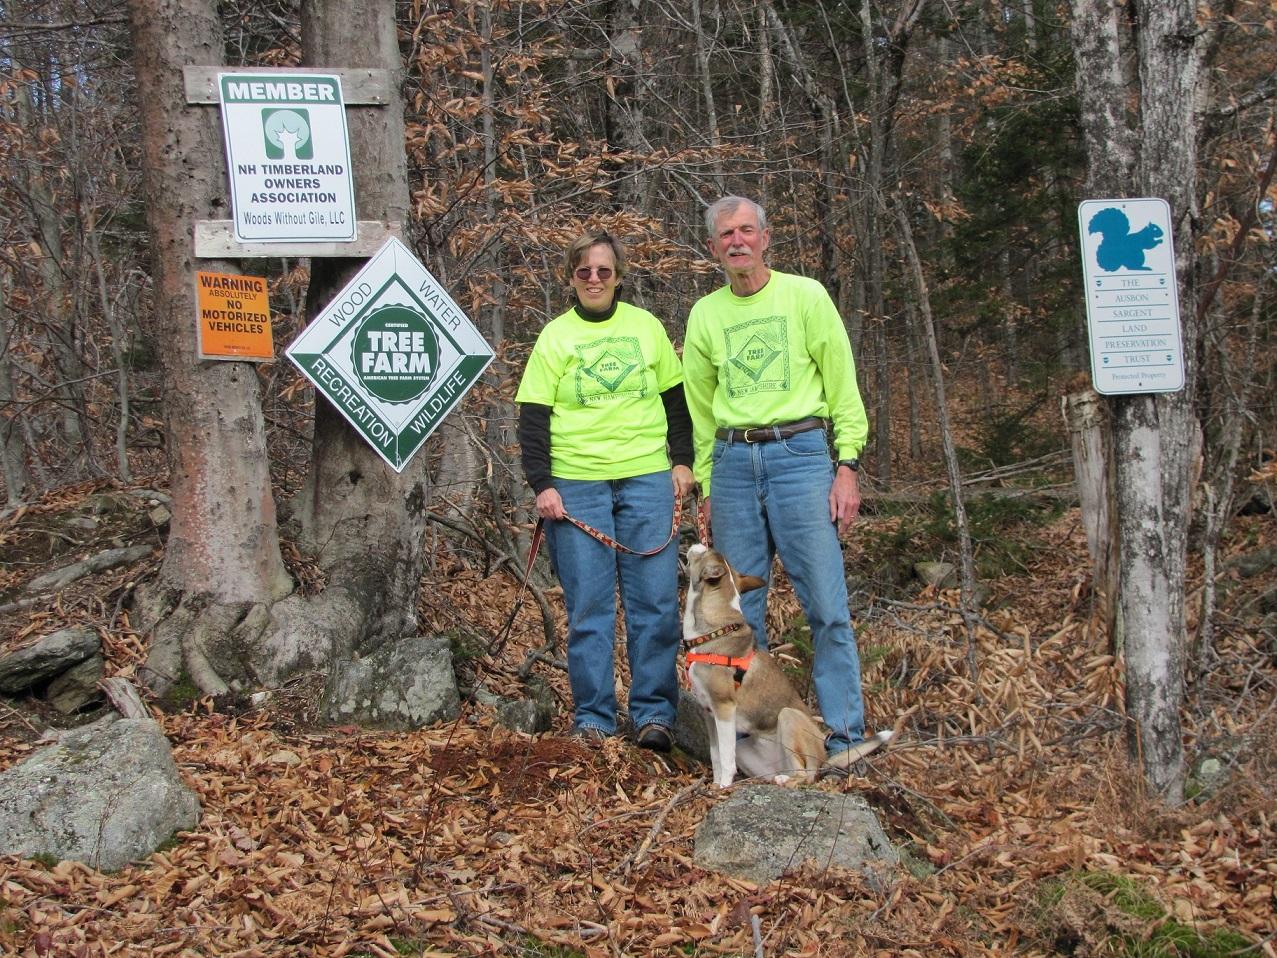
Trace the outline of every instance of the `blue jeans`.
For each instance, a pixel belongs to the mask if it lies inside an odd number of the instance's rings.
[[[627,653],[631,676],[628,711],[636,729],[653,722],[673,729],[678,697],[676,658],[679,642],[677,542],[671,542],[655,556],[640,557],[615,551],[564,520],[547,523],[547,541],[555,569],[563,587],[568,617],[568,662],[575,725],[615,733],[617,712],[613,660],[616,631],[616,590],[619,582],[627,635]],[[657,547],[669,537],[674,503],[672,478],[668,470],[619,480],[574,480],[554,478],[567,513],[630,548],[641,551]]]
[[[711,516],[714,544],[738,571],[768,580],[773,558],[778,553],[806,614],[814,645],[813,680],[823,720],[832,731],[826,744],[832,755],[864,739],[864,715],[859,656],[850,618],[842,552],[827,503],[834,472],[824,431],[816,429],[783,440],[753,444],[715,441],[711,483]],[[768,589],[763,588],[742,595],[742,610],[761,647],[767,646],[764,616]]]

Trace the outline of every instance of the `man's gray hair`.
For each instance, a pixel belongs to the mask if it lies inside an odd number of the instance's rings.
[[[767,217],[763,208],[757,203],[745,197],[734,195],[728,195],[719,199],[708,207],[705,212],[705,224],[708,236],[714,239],[718,217],[733,213],[742,205],[748,206],[755,212],[760,230],[767,230]]]

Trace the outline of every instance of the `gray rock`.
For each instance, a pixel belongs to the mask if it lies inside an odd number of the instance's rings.
[[[0,774],[0,853],[29,857],[40,855],[77,860],[103,871],[115,871],[155,850],[177,831],[192,829],[199,820],[199,806],[196,796],[180,779],[168,742],[154,721],[119,719],[60,734],[57,742],[35,753],[23,762]]]
[[[1258,623],[1258,631],[1271,655],[1277,656],[1277,611],[1266,614]]]
[[[110,493],[100,493],[89,499],[89,511],[95,515],[102,515],[122,511],[126,508],[126,504],[117,495]]]
[[[162,528],[168,525],[172,517],[171,512],[168,507],[162,504],[158,504],[149,510],[148,515],[155,527]]]
[[[104,677],[105,659],[100,655],[96,655],[62,673],[51,682],[44,696],[51,705],[63,714],[71,714],[94,702],[100,702],[103,697],[97,686],[98,681]]]
[[[873,592],[882,588],[900,588],[906,586],[914,575],[912,566],[907,559],[898,556],[885,558],[873,570],[867,582],[848,583],[852,592]]]
[[[710,763],[708,728],[706,722],[706,710],[684,689],[680,688],[677,712],[673,731],[675,742],[683,751],[702,762]]]
[[[1243,578],[1249,578],[1263,573],[1277,566],[1277,547],[1262,547],[1237,556],[1229,561],[1226,565],[1237,570]]]
[[[546,732],[551,728],[555,711],[553,696],[544,682],[534,678],[528,684],[530,694],[527,698],[513,699],[500,699],[496,704],[497,719],[501,725],[512,730],[532,734]]]
[[[136,546],[110,549],[85,559],[38,576],[27,585],[27,592],[32,593],[58,590],[85,576],[141,560],[149,556],[154,549],[151,545]]]
[[[926,585],[931,585],[940,588],[952,588],[958,585],[957,569],[952,563],[935,561],[921,561],[914,564],[914,572],[918,579]]]
[[[95,630],[81,627],[58,630],[28,646],[0,658],[0,693],[9,694],[23,693],[83,662],[100,651],[100,640]]]
[[[1199,759],[1192,767],[1186,785],[1186,792],[1199,802],[1207,800],[1216,794],[1229,782],[1230,770],[1219,757],[1207,756]]]
[[[412,729],[455,718],[459,714],[460,702],[448,640],[412,637],[381,649],[367,657],[337,664],[327,684],[320,713],[329,724],[350,724],[394,730]]]
[[[884,870],[899,865],[899,855],[886,836],[872,811],[858,795],[818,790],[755,784],[738,786],[727,800],[713,807],[696,831],[694,859],[701,867],[762,883],[772,880],[809,862],[819,869],[831,865],[862,871],[875,882]]]
[[[497,708],[497,719],[503,727],[516,731],[532,734],[546,732],[551,728],[553,721],[553,706],[533,698],[520,699],[503,701]]]

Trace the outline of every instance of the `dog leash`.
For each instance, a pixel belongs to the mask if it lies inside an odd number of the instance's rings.
[[[513,624],[525,597],[533,566],[543,540],[545,519],[538,517],[530,543],[525,571],[512,609],[503,629],[488,647],[487,654],[494,657],[500,655],[510,636]]]
[[[632,549],[620,543],[611,537],[565,512],[565,520],[601,543],[616,551],[641,557],[656,555],[665,549],[677,536],[682,519],[683,502],[681,498],[676,498],[670,534],[661,545],[653,549],[643,551]]]
[[[491,656],[499,655],[508,641],[514,621],[523,603],[533,566],[544,538],[545,519],[539,516],[529,546],[526,566],[515,602],[503,629],[488,647],[487,654]],[[565,519],[584,532],[615,551],[642,557],[654,555],[664,550],[677,535],[682,519],[682,501],[679,497],[675,502],[670,534],[662,544],[654,549],[643,551],[633,550],[593,527],[565,513]]]
[[[708,548],[712,546],[712,539],[702,502],[699,496],[694,492],[694,497],[695,519],[697,532],[700,543]]]

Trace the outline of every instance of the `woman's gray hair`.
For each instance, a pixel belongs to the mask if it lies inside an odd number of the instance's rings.
[[[760,230],[767,230],[767,216],[763,208],[757,203],[745,197],[734,195],[729,195],[721,198],[709,206],[705,212],[705,223],[707,234],[711,239],[715,236],[717,221],[720,216],[733,213],[742,205],[748,206],[755,212]]]
[[[609,247],[613,254],[615,266],[615,275],[618,282],[622,279],[626,271],[625,249],[620,240],[604,230],[584,233],[573,240],[566,252],[564,268],[566,281],[571,284],[576,269],[587,251],[594,246],[601,245]]]

